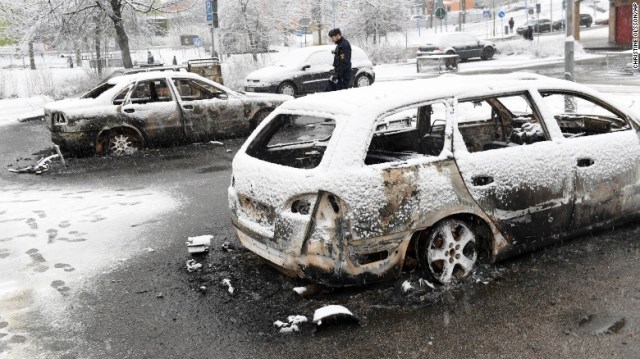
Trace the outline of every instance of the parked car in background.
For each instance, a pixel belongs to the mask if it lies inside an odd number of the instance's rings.
[[[584,26],[589,27],[593,24],[593,19],[591,15],[587,14],[580,14],[580,26]],[[561,19],[561,20],[554,21],[553,25],[553,29],[556,30],[564,29],[565,27],[565,19]]]
[[[318,92],[323,92],[332,73],[334,56],[331,52],[335,49],[335,45],[321,45],[292,50],[283,55],[282,59],[273,66],[269,66],[250,73],[245,80],[245,92],[267,92],[284,94],[292,96],[298,96]],[[356,46],[352,45],[352,56],[351,60],[353,72],[352,86],[357,87],[370,86],[375,80],[375,75],[372,63],[363,50]]]
[[[521,26],[516,29],[517,34],[522,35],[526,31],[528,27],[532,27],[534,33],[548,32],[552,31],[552,25],[551,20],[547,19],[531,19],[523,26]]]
[[[241,244],[289,274],[336,286],[363,284],[398,277],[405,262],[418,263],[427,277],[444,284],[469,275],[480,261],[496,261],[596,229],[640,219],[640,118],[624,107],[618,107],[591,88],[575,83],[526,73],[504,75],[442,76],[434,79],[384,83],[371,87],[309,96],[289,101],[276,109],[249,137],[234,158],[228,197],[232,221]]]
[[[241,94],[193,73],[185,72],[166,71],[162,72],[150,72],[114,77],[77,99],[68,99],[47,104],[44,109],[46,122],[51,134],[53,142],[65,150],[76,152],[92,151],[117,155],[131,154],[143,146],[176,144],[182,142],[198,142],[213,138],[246,135],[276,107],[292,97],[270,94]]]
[[[417,53],[419,55],[457,54],[460,60],[467,60],[471,58],[479,57],[483,60],[489,60],[495,55],[495,44],[488,41],[481,40],[470,34],[459,32],[452,33],[443,33],[432,36],[425,45],[419,47]]]

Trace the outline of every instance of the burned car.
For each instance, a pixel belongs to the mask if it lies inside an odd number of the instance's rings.
[[[276,107],[291,98],[285,95],[265,94],[248,94],[238,93],[219,84],[192,73],[168,71],[164,72],[150,72],[114,77],[77,99],[68,99],[45,105],[45,120],[51,133],[53,142],[64,149],[76,152],[94,150],[98,153],[106,152],[117,155],[131,154],[143,146],[175,144],[181,142],[198,142],[213,138],[246,135]]]
[[[475,76],[444,75],[434,79],[385,84],[343,92],[319,94],[288,101],[273,112],[250,136],[234,158],[228,200],[237,236],[241,244],[288,274],[334,286],[355,285],[398,277],[407,258],[413,258],[430,278],[444,284],[469,275],[480,261],[493,262],[595,229],[640,218],[640,117],[583,85],[532,74],[520,73],[507,75]]]

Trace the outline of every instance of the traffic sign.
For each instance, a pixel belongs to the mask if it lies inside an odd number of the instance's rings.
[[[498,15],[500,18],[504,18],[506,14],[504,11],[500,10],[498,13]]]
[[[205,2],[206,6],[206,20],[207,22],[211,22],[213,19],[213,9],[212,2],[209,0],[208,0]]]
[[[441,7],[436,9],[435,14],[436,17],[441,20],[445,18],[446,16],[446,12],[444,8]]]
[[[311,22],[311,20],[312,19],[304,17],[306,18],[301,18],[298,20],[298,24],[303,27],[308,27]]]
[[[298,37],[302,37],[303,35],[303,31],[301,30],[295,30],[295,35]]]

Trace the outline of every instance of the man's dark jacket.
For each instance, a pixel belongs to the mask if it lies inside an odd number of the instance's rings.
[[[350,80],[351,76],[351,55],[352,53],[350,44],[343,36],[336,44],[336,48],[334,52],[334,57],[333,66],[335,70],[336,76],[341,79]]]

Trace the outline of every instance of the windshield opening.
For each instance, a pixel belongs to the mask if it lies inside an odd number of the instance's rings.
[[[112,84],[105,83],[101,85],[100,85],[87,93],[80,98],[89,98],[94,99],[100,96],[101,94],[115,86]]]

